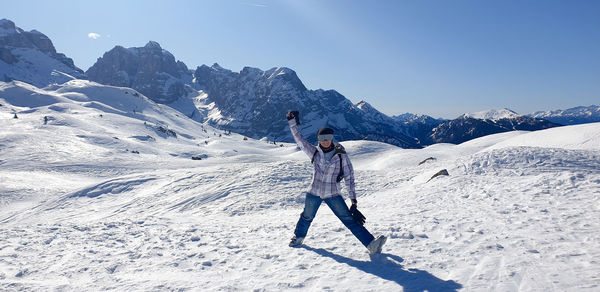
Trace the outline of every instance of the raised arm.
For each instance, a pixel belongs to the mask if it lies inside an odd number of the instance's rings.
[[[316,147],[308,142],[302,135],[299,131],[298,126],[298,112],[291,112],[286,116],[288,119],[288,123],[290,127],[291,132],[297,144],[306,155],[310,158],[312,158],[316,149]]]

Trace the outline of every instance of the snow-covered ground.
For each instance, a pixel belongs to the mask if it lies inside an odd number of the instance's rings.
[[[362,141],[343,141],[355,166],[359,207],[367,218],[366,227],[374,233],[390,236],[382,254],[371,256],[324,204],[319,211],[302,248],[287,247],[303,204],[301,193],[308,186],[311,175],[310,161],[293,144],[251,140],[197,123],[169,107],[158,105],[131,89],[105,86],[86,81],[77,80],[40,90],[19,82],[0,84],[0,290],[115,290],[119,291],[154,290],[210,290],[277,291],[281,290],[346,291],[599,291],[600,281],[600,123],[555,128],[536,132],[511,132],[484,137],[458,145],[438,144],[419,150],[402,149],[382,143]],[[441,169],[447,169],[450,175],[428,180]]]

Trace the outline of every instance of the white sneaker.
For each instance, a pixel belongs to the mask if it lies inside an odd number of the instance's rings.
[[[298,237],[297,239],[295,235],[291,240],[289,244],[290,247],[296,247],[301,245],[304,239],[304,237]]]
[[[381,253],[382,249],[382,247],[385,243],[387,239],[384,235],[380,235],[370,243],[367,247],[367,250],[368,248],[370,254],[377,254]]]

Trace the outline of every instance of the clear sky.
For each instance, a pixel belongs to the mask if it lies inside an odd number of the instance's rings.
[[[354,102],[365,100],[384,113],[392,115],[408,112],[452,119],[463,113],[492,109],[509,108],[520,113],[528,113],[538,110],[564,109],[580,105],[600,104],[600,1],[592,0],[517,0],[415,0],[411,1],[393,0],[356,1],[334,0],[241,0],[151,1],[113,0],[93,1],[12,1],[0,0],[0,18],[8,18],[25,30],[37,29],[51,38],[57,50],[72,58],[77,66],[86,71],[105,52],[117,45],[128,47],[143,47],[150,39],[158,42],[191,69],[203,64],[211,65],[216,62],[223,67],[239,72],[245,65],[266,70],[273,67],[288,67],[295,70],[308,89],[335,89]]]

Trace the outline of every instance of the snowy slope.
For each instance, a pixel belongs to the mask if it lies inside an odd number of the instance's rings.
[[[600,282],[600,231],[598,195],[600,191],[600,124],[564,127],[534,132],[509,132],[475,139],[459,145],[438,144],[422,149],[403,149],[379,142],[343,141],[355,165],[359,206],[367,218],[366,227],[374,233],[390,236],[382,255],[370,256],[325,205],[321,207],[303,247],[290,249],[287,245],[304,201],[300,194],[308,185],[311,175],[309,159],[292,144],[274,145],[202,126],[166,106],[156,104],[128,88],[111,87],[78,80],[41,91],[18,83],[0,84],[0,141],[0,243],[0,289],[5,290],[229,290],[278,291],[283,290],[380,291],[596,291]],[[177,133],[176,139],[157,130],[159,124]],[[425,182],[440,169],[447,169],[450,174]],[[205,154],[205,160],[191,160],[191,156]],[[419,165],[426,157],[436,158]],[[43,116],[52,117],[44,124]],[[42,95],[45,102],[35,101]]]
[[[600,125],[600,123],[592,123],[565,127],[561,127],[532,132],[527,135],[515,137],[495,144],[492,149],[521,146],[533,147],[556,148],[572,149],[593,150],[600,150],[600,134],[597,130]]]
[[[56,168],[66,167],[71,169],[66,176],[80,172],[103,177],[130,172],[127,165],[134,164],[134,172],[141,168],[155,169],[160,167],[149,163],[160,164],[163,159],[189,161],[193,156],[206,157],[223,157],[236,154],[233,148],[224,148],[220,145],[229,140],[242,140],[242,136],[234,134],[228,135],[222,131],[198,124],[168,106],[157,104],[132,89],[100,85],[96,83],[82,80],[73,80],[62,85],[41,89],[16,81],[8,83],[0,82],[0,112],[4,125],[0,131],[2,150],[1,164],[7,171],[2,172],[11,176],[17,168],[46,174]],[[9,189],[4,191],[22,197],[33,196],[36,190]],[[261,151],[262,143],[250,141],[239,147],[252,144],[251,151]],[[15,112],[19,119],[13,119]],[[266,148],[275,148],[274,144]]]
[[[43,86],[54,83],[63,83],[74,79],[83,77],[83,74],[74,70],[65,64],[57,60],[38,50],[26,48],[14,48],[11,52],[18,61],[12,64],[8,64],[0,60],[0,73],[2,80],[22,80],[37,86]]]

